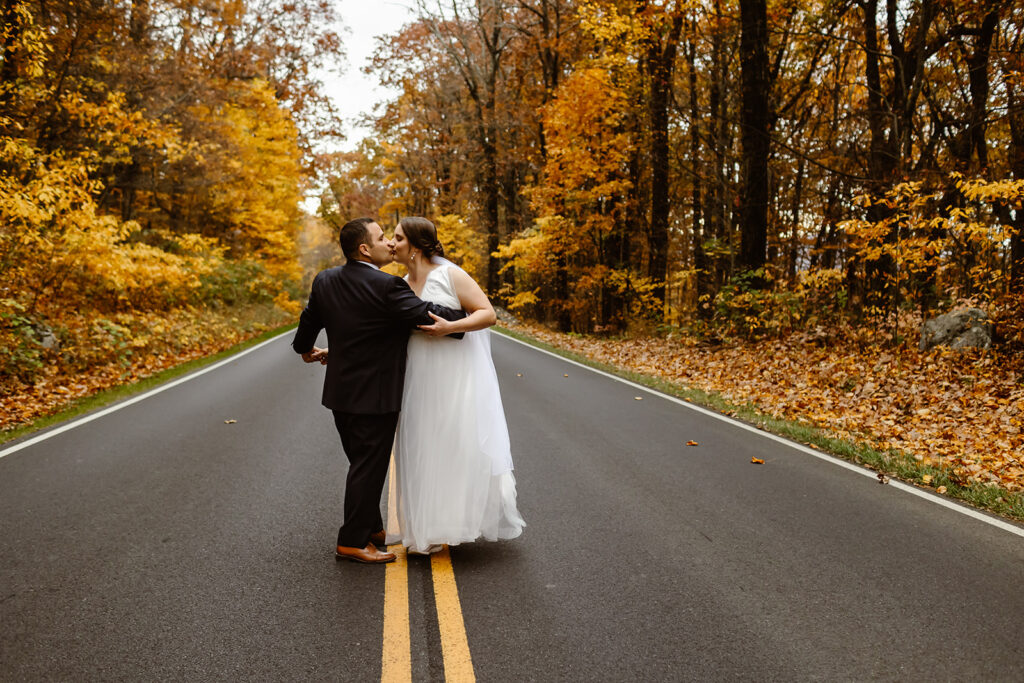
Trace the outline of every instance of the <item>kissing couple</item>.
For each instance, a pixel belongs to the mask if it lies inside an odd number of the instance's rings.
[[[327,365],[321,404],[331,410],[349,464],[344,497],[344,518],[338,534],[336,557],[366,563],[392,562],[396,555],[386,551],[386,544],[400,541],[410,552],[427,554],[451,545],[478,540],[514,539],[526,524],[518,512],[509,437],[491,353],[488,328],[497,321],[493,307],[479,285],[462,269],[446,259],[434,224],[423,217],[402,218],[390,240],[372,218],[359,218],[346,223],[339,232],[346,265],[321,271],[315,278],[292,344],[305,362]],[[393,445],[399,530],[387,537],[379,506]],[[379,270],[394,260],[409,270],[404,279]],[[327,329],[328,349],[314,346],[320,330]]]

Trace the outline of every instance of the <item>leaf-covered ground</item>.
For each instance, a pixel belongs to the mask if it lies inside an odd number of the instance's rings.
[[[69,313],[63,318],[65,346],[46,360],[40,378],[30,383],[19,382],[15,377],[5,377],[0,386],[0,430],[7,432],[40,418],[60,412],[77,400],[117,386],[128,384],[189,361],[214,354],[292,320],[294,316],[271,305],[255,304],[229,308],[188,308],[162,313],[136,313],[119,315],[98,321],[94,315]]]
[[[754,404],[762,413],[817,426],[836,438],[864,442],[882,451],[898,449],[920,461],[945,470],[958,481],[998,485],[1012,491],[1024,490],[1024,377],[1020,361],[990,352],[954,352],[939,350],[923,353],[909,346],[888,350],[847,340],[821,343],[802,337],[706,348],[689,339],[653,337],[606,339],[556,333],[537,325],[521,325],[516,328],[547,343],[597,361],[716,394],[735,404]]]

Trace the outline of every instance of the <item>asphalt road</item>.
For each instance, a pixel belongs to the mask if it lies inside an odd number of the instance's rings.
[[[1024,680],[1024,538],[683,406],[494,335],[493,347],[513,443],[521,511],[529,526],[512,542],[455,547],[452,558],[476,678],[481,681],[778,680]],[[376,680],[381,676],[383,568],[334,562],[332,545],[340,514],[346,464],[329,414],[319,406],[322,367],[303,364],[290,350],[287,336],[207,373],[0,459],[0,679],[5,681],[100,680]],[[408,574],[413,680],[443,680],[443,664],[428,559],[410,557]]]

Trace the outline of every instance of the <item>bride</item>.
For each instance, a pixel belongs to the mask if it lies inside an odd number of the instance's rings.
[[[525,524],[516,507],[516,490],[508,432],[490,349],[488,328],[496,322],[493,307],[477,283],[463,270],[445,258],[433,223],[423,217],[402,218],[394,233],[395,261],[408,268],[407,282],[420,299],[467,311],[467,317],[454,323],[441,322],[445,329],[432,334],[414,331],[408,345],[407,370],[394,452],[395,456],[398,530],[389,530],[388,543],[400,541],[412,552],[427,553],[441,549],[441,544],[453,545],[482,538],[487,540],[510,539],[520,535]],[[435,335],[466,331],[462,341]]]

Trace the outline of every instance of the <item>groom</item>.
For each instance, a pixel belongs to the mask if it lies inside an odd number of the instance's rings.
[[[457,311],[420,300],[404,280],[379,270],[393,260],[394,245],[372,218],[356,218],[342,227],[340,242],[347,264],[320,272],[314,280],[308,303],[302,313],[292,345],[306,363],[319,362],[327,365],[321,404],[333,411],[334,420],[350,465],[346,481],[343,524],[338,533],[336,558],[368,563],[393,562],[395,554],[378,550],[386,541],[379,505],[401,405],[406,361],[406,349],[410,331],[417,326],[433,336],[446,334],[448,321],[465,318],[465,311]],[[321,329],[326,328],[330,351],[313,346]]]

